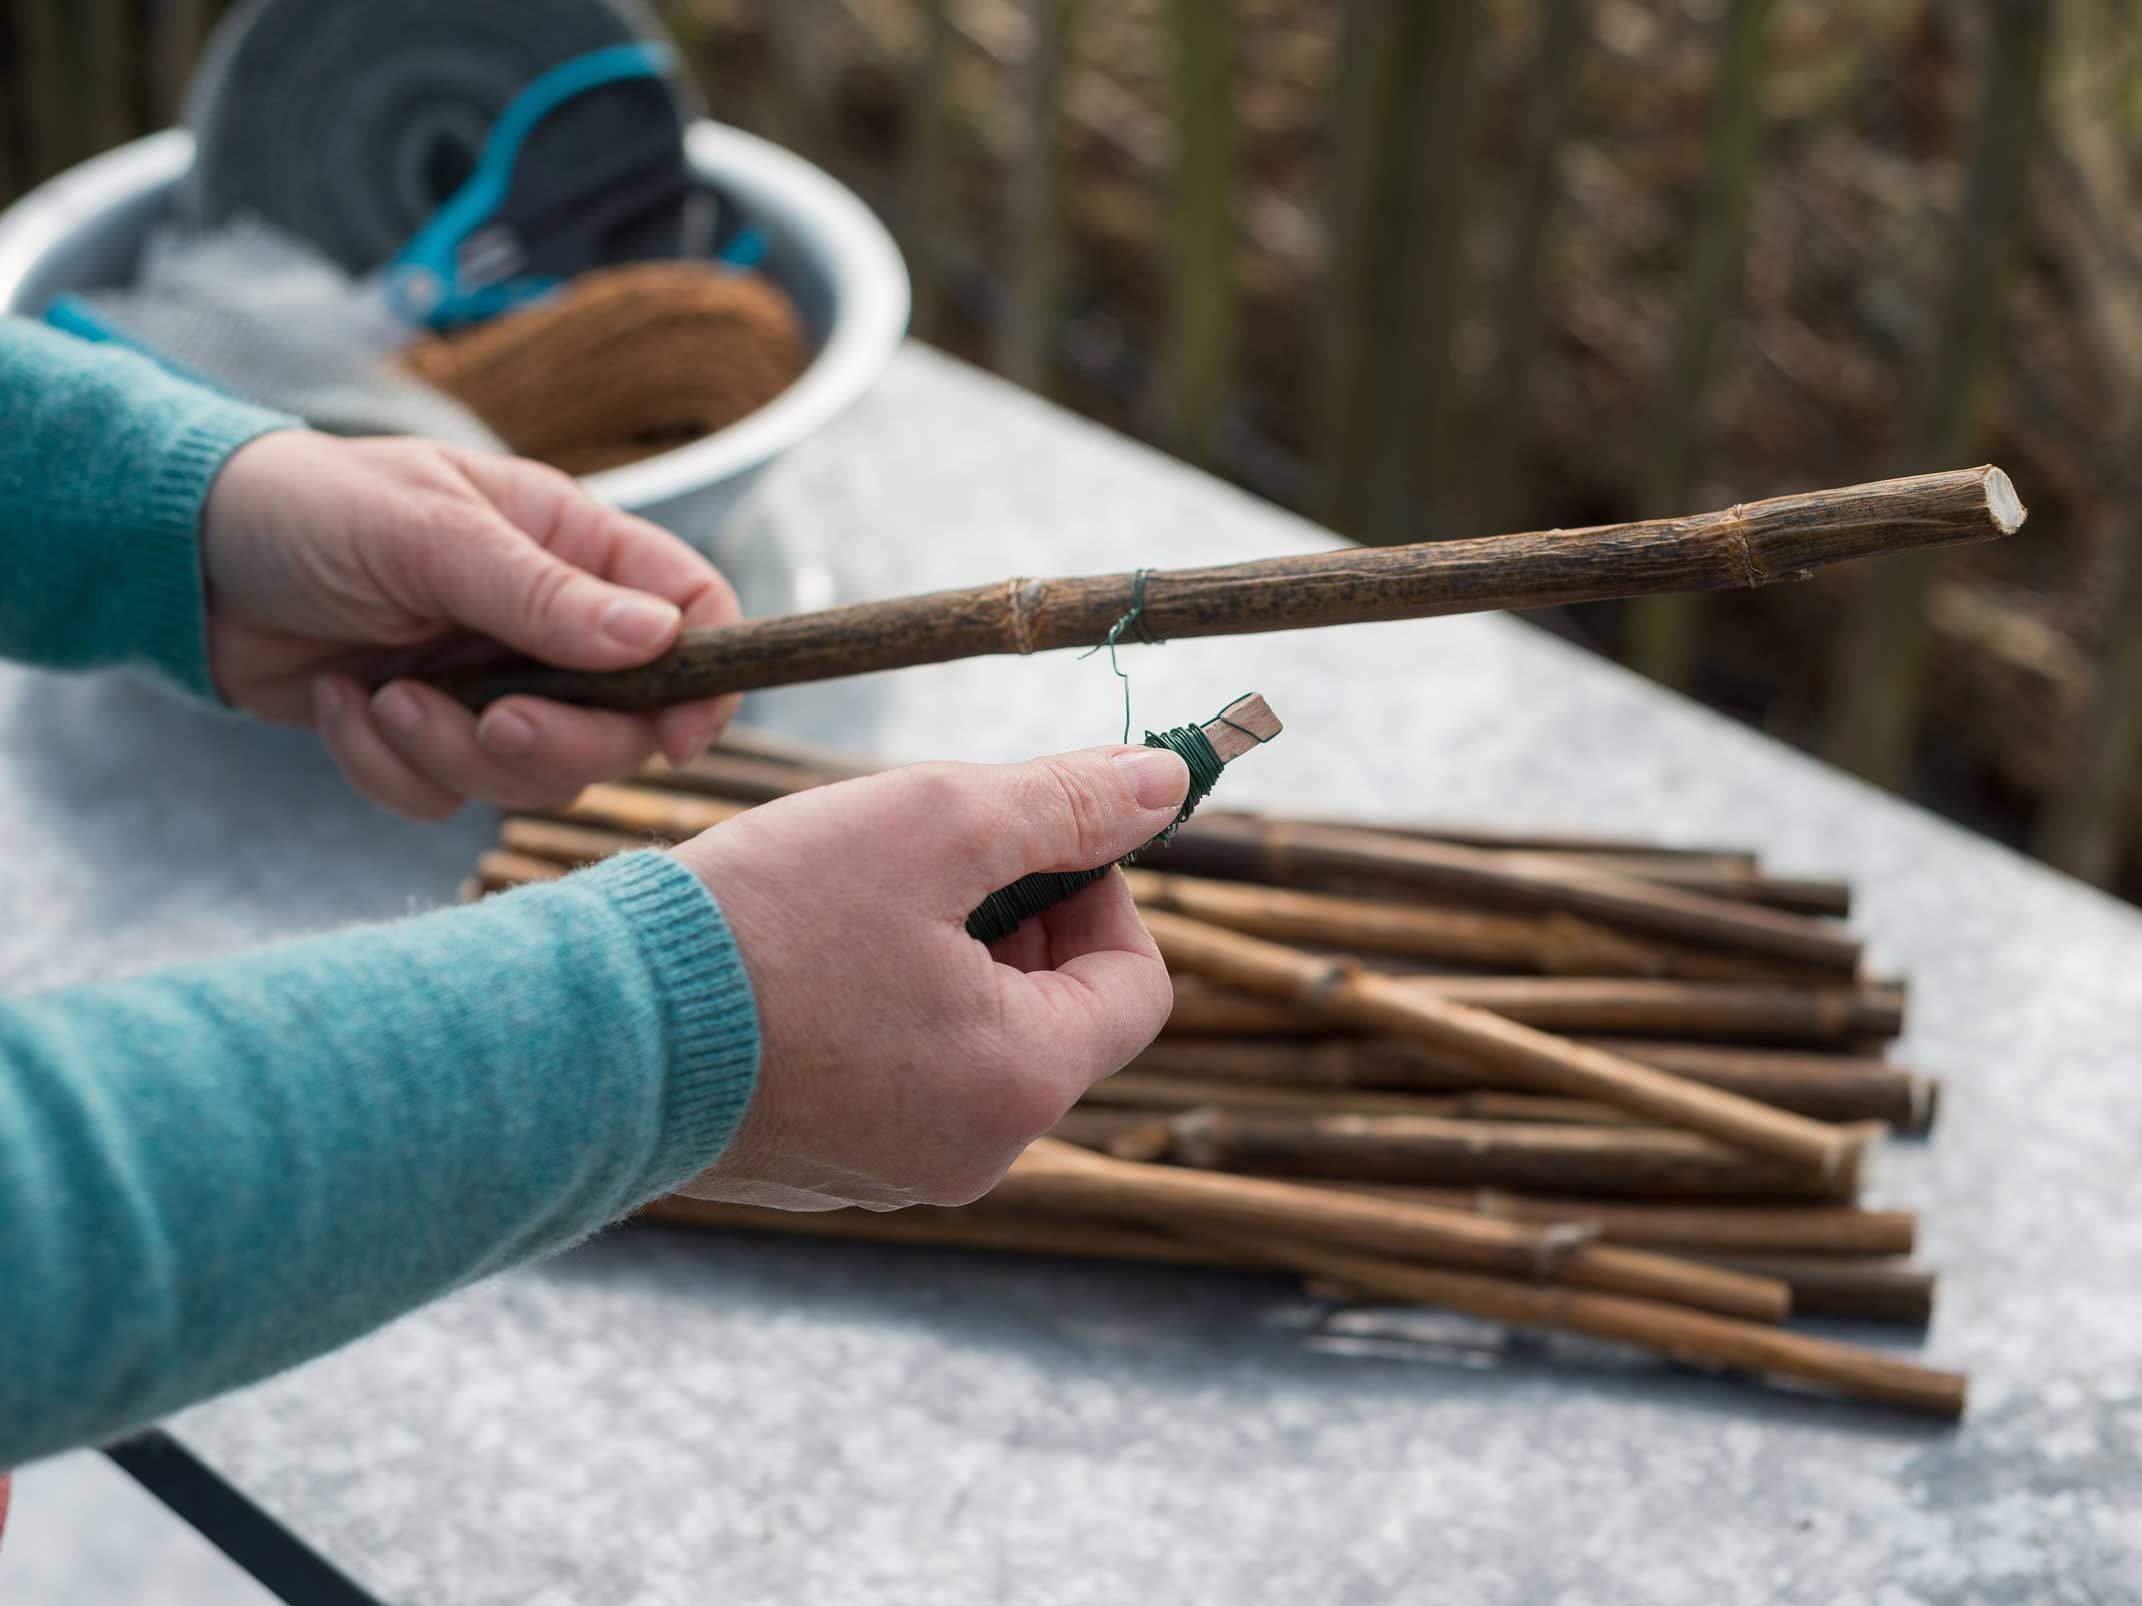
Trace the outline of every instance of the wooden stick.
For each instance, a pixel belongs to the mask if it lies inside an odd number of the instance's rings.
[[[802,1212],[674,1197],[649,1202],[638,1214],[638,1220],[660,1224],[1045,1255],[1229,1267],[1264,1266],[1248,1257],[1147,1227],[1087,1218],[1042,1217],[1028,1213],[920,1206],[887,1213],[848,1209]]]
[[[1142,861],[1147,867],[1295,884],[1305,879],[1338,876],[1371,877],[1448,898],[1566,911],[1626,930],[1762,955],[1849,974],[1857,969],[1862,951],[1857,940],[1841,928],[1810,917],[1596,871],[1569,868],[1545,856],[1502,855],[1463,846],[1328,827],[1298,825],[1216,814],[1189,824],[1166,849]]]
[[[1081,1104],[1179,1111],[1209,1107],[1229,1112],[1298,1111],[1320,1114],[1406,1115],[1462,1120],[1538,1121],[1594,1125],[1642,1124],[1641,1119],[1602,1103],[1478,1089],[1437,1096],[1349,1091],[1158,1075],[1141,1075],[1129,1068],[1092,1086]]]
[[[1333,816],[1295,817],[1294,823],[1372,831],[1414,839],[1438,840],[1494,851],[1536,852],[1577,859],[1691,860],[1718,868],[1735,866],[1754,874],[1759,862],[1751,850],[1714,845],[1678,845],[1597,833],[1524,830],[1451,823],[1422,824]],[[1279,818],[1259,811],[1225,811],[1265,818]]]
[[[1572,915],[1490,912],[1341,896],[1138,869],[1128,872],[1132,893],[1143,907],[1162,909],[1274,940],[1336,948],[1353,953],[1397,956],[1500,969],[1536,970],[1550,974],[1749,980],[1807,979],[1827,972],[1630,936]]]
[[[1603,873],[1811,914],[1841,916],[1849,911],[1849,888],[1843,883],[1813,878],[1782,878],[1760,874],[1754,855],[1743,851],[1671,847],[1593,838],[1503,837],[1472,830],[1361,824],[1328,820],[1292,822],[1396,836],[1404,840],[1444,841],[1512,856],[1513,863],[1580,873]],[[639,784],[750,803],[759,803],[874,771],[874,767],[824,754],[813,766],[720,747],[678,766],[654,759],[638,773]],[[1230,811],[1207,811],[1207,818],[1246,818],[1273,822],[1275,817]]]
[[[1132,634],[1158,640],[1428,617],[1495,609],[1525,609],[1656,592],[1760,586],[1841,561],[1996,538],[2019,528],[2025,513],[2006,475],[1990,466],[1770,499],[1694,517],[1383,548],[1355,548],[1210,568],[1050,580],[1025,579],[691,632],[655,663],[633,670],[590,673],[529,664],[451,671],[434,682],[473,708],[513,692],[598,707],[633,708],[971,657],[1093,646],[1127,613],[1136,613]]]
[[[845,753],[780,736],[758,727],[731,725],[714,748],[679,765],[653,758],[639,774],[645,783],[754,803],[843,779],[878,773],[885,767]],[[1313,816],[1290,823],[1343,827],[1419,839],[1444,840],[1491,850],[1535,852],[1582,862],[1592,859],[1693,865],[1721,876],[1736,870],[1752,877],[1758,873],[1757,855],[1746,849],[1699,845],[1679,845],[1602,834],[1511,831],[1477,826],[1408,824]],[[1258,812],[1231,810],[1220,813],[1278,818]]]
[[[657,1223],[1004,1252],[1229,1268],[1264,1267],[1270,1263],[1212,1240],[1186,1238],[1161,1229],[1108,1220],[1006,1209],[986,1201],[955,1209],[924,1207],[883,1213],[854,1210],[792,1212],[674,1197],[652,1202],[639,1213],[642,1220]],[[1688,1257],[1782,1280],[1793,1292],[1792,1313],[1924,1324],[1931,1316],[1934,1274],[1893,1260],[1747,1255]]]
[[[1381,1296],[1430,1305],[1520,1327],[1574,1332],[1646,1348],[1697,1366],[1788,1377],[1817,1384],[1852,1398],[1952,1419],[1963,1414],[1966,1378],[1893,1358],[1887,1354],[1759,1324],[1685,1310],[1654,1301],[1540,1285],[1479,1273],[1426,1268],[1381,1256],[1347,1252],[1317,1244],[1199,1228],[1198,1233],[1230,1250]]]
[[[1872,1037],[1894,1037],[1902,1031],[1906,998],[1902,983],[1882,982],[1816,988],[1643,979],[1421,976],[1389,978],[1397,988],[1490,1011],[1545,1029],[1587,1030],[1602,1035],[1647,1034],[1676,1035],[1748,1042],[1843,1042]]]
[[[1374,832],[1414,840],[1444,841],[1491,851],[1544,859],[1569,870],[1609,873],[1816,914],[1841,916],[1849,912],[1849,888],[1839,881],[1763,876],[1753,852],[1706,847],[1680,847],[1607,837],[1502,833],[1466,827],[1409,826],[1330,819],[1280,821]],[[653,759],[637,776],[641,784],[751,803],[763,802],[838,780],[875,772],[875,767],[808,747],[792,749],[752,732],[747,746],[732,750],[733,732],[720,746],[679,766]],[[1242,817],[1273,821],[1275,816],[1208,810],[1205,817]],[[773,752],[794,757],[763,756],[761,747]]]
[[[558,866],[578,866],[598,862],[616,854],[670,843],[646,834],[638,835],[536,817],[510,816],[501,821],[499,839],[502,847],[512,854]]]
[[[1795,1256],[1764,1253],[1691,1253],[1687,1257],[1708,1264],[1779,1278],[1791,1288],[1793,1314],[1926,1326],[1932,1321],[1937,1279],[1933,1272],[1898,1260],[1829,1256]]]
[[[1166,1117],[1142,1108],[1111,1109],[1081,1103],[1065,1113],[1048,1134],[1059,1140],[1125,1160],[1152,1161],[1166,1158],[1172,1151],[1175,1137]]]
[[[1681,1204],[1632,1203],[1627,1200],[1523,1194],[1502,1189],[1454,1190],[1354,1181],[1318,1184],[1541,1225],[1561,1223],[1586,1226],[1602,1241],[1686,1252],[1745,1252],[1837,1257],[1910,1255],[1916,1242],[1916,1216],[1907,1211],[1877,1211],[1823,1205]]]
[[[483,853],[479,858],[467,891],[477,896],[531,883],[561,879],[567,873],[563,866],[516,852],[493,850]]]
[[[1640,944],[1563,917],[1473,915],[1271,892],[1129,871],[1141,906],[1221,917],[1211,923],[1310,938],[1354,934],[1373,952],[1441,946],[1447,958],[1502,962],[1532,957],[1547,965],[1592,963],[1594,970],[1655,965],[1694,970],[1707,969],[1702,954]],[[1760,985],[1692,989],[1528,984],[1525,978],[1433,977],[1410,980],[1426,992],[1499,1012],[1527,1024],[1570,1030],[1685,1031],[1697,1036],[1804,1041],[1893,1033],[1901,1025],[1901,997],[1893,988],[1815,989]],[[701,812],[697,800],[634,800],[629,788],[597,787],[566,808],[567,821],[511,816],[501,825],[501,845],[512,854],[571,866],[688,836],[729,816]],[[1205,1031],[1227,1017],[1238,1031],[1311,1030],[1313,1023],[1288,1010],[1246,1009],[1193,986],[1179,991],[1171,1030]],[[1829,1119],[1880,1118],[1923,1127],[1907,1092],[1890,1108],[1839,1115],[1813,1109]],[[601,820],[617,829],[574,823]],[[532,871],[521,879],[549,879]]]
[[[1636,853],[1576,853],[1500,848],[1485,849],[1500,866],[1585,876],[1602,874],[1801,915],[1840,918],[1851,912],[1851,889],[1846,882],[1814,877],[1784,877],[1736,868],[1714,867],[1693,859],[1688,867],[1666,856],[1649,857]],[[1337,894],[1378,898],[1384,901],[1449,903],[1452,895],[1363,876],[1299,874],[1286,884]],[[1187,857],[1178,869],[1239,879],[1268,880],[1264,875],[1230,872],[1216,855],[1201,863]],[[1394,835],[1393,840],[1472,846],[1426,831]],[[1321,829],[1354,830],[1359,828],[1332,822]],[[1475,901],[1490,907],[1482,894]]]
[[[1779,975],[1767,962],[1718,956],[1678,945],[1643,942],[1565,915],[1484,914],[1324,896],[1133,870],[1126,872],[1140,906],[1170,910],[1273,939],[1342,943],[1351,951],[1490,965],[1532,965],[1551,973],[1714,979]],[[501,827],[501,846],[532,858],[576,865],[654,844],[650,835],[529,817],[510,817]],[[685,825],[697,817],[666,803],[642,805],[627,811],[606,790],[571,806],[575,818],[604,818]]]
[[[1939,1108],[1940,1080],[1920,1075],[1877,1058],[1639,1039],[1597,1038],[1582,1041],[1680,1076],[1817,1119],[1838,1122],[1880,1121],[1898,1132],[1922,1133],[1931,1128]]]
[[[1530,1027],[1601,1036],[1676,1037],[1734,1044],[1849,1045],[1870,1037],[1892,1037],[1901,1029],[1904,1001],[1900,984],[1812,989],[1756,985],[1627,979],[1436,976],[1390,976],[1383,979],[1405,996],[1486,1010]],[[1369,1029],[1197,977],[1178,968],[1174,1004],[1166,1030],[1204,1036],[1306,1037]],[[1156,911],[1146,923],[1175,918]]]
[[[1694,1081],[1816,1119],[1837,1122],[1880,1121],[1905,1132],[1929,1127],[1938,1104],[1938,1083],[1873,1058],[1614,1038],[1581,1038],[1576,1041]],[[1306,1090],[1344,1089],[1365,1094],[1454,1094],[1477,1087],[1481,1078],[1462,1054],[1447,1054],[1403,1039],[1360,1036],[1304,1040],[1163,1035],[1127,1067],[1144,1076],[1186,1079],[1216,1087],[1277,1086]]]
[[[574,802],[555,812],[557,819],[672,842],[683,841],[743,813],[742,805],[621,785],[596,785],[586,788]]]
[[[742,755],[815,773],[820,784],[835,780],[856,778],[876,772],[884,766],[853,754],[747,724],[732,724],[725,729],[714,752]]]
[[[1582,1230],[1530,1227],[1471,1214],[1281,1182],[1122,1161],[1042,1138],[1024,1153],[989,1197],[998,1204],[1059,1214],[1097,1214],[1172,1228],[1213,1225],[1226,1229],[1283,1232],[1311,1240],[1347,1243],[1441,1264],[1453,1264],[1631,1292],[1765,1320],[1782,1320],[1790,1306],[1781,1284],[1756,1278],[1689,1275],[1689,1264],[1641,1251],[1591,1246]]]
[[[1563,837],[1502,833],[1473,828],[1402,824],[1331,817],[1292,818],[1261,811],[1225,809],[1206,811],[1206,820],[1361,833],[1390,838],[1399,843],[1426,842],[1465,847],[1492,854],[1514,868],[1540,868],[1587,874],[1606,874],[1816,915],[1843,916],[1850,911],[1850,887],[1843,882],[1814,877],[1780,877],[1764,874],[1753,852],[1710,847],[1674,847],[1615,838]],[[1288,884],[1323,886],[1341,878],[1301,876]]]
[[[1174,1119],[1174,1157],[1190,1166],[1228,1171],[1464,1188],[1507,1188],[1539,1192],[1663,1198],[1850,1200],[1854,1190],[1852,1178],[1750,1155],[1691,1133],[1656,1127],[1604,1127],[1407,1117],[1228,1112],[1204,1108]]]
[[[1422,993],[1408,984],[1171,915],[1152,912],[1145,919],[1172,970],[1186,970],[1278,998],[1328,1018],[1384,1030],[1458,1051],[1526,1090],[1600,1101],[1835,1177],[1851,1177],[1865,1140],[1861,1133],[1842,1131],[1523,1026],[1505,1017]]]
[[[1172,1232],[1115,1221],[1003,1209],[987,1203],[954,1209],[923,1207],[883,1213],[851,1209],[821,1212],[794,1212],[673,1197],[652,1202],[640,1211],[639,1219],[653,1223],[1028,1254],[1230,1268],[1266,1267],[1270,1262],[1209,1239],[1184,1238]],[[1744,1255],[1685,1257],[1779,1279],[1791,1289],[1793,1314],[1834,1316],[1925,1325],[1931,1319],[1934,1274],[1894,1260]]]
[[[687,792],[741,803],[758,804],[833,783],[835,777],[764,758],[729,752],[718,748],[674,766],[659,758],[650,761],[634,776],[637,783],[663,790]]]

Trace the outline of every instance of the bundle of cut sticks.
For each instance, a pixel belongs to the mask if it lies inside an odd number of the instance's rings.
[[[1164,1034],[1121,1074],[1103,1082],[983,1200],[967,1208],[803,1214],[673,1199],[645,1212],[670,1223],[1053,1255],[1281,1269],[1344,1298],[1439,1307],[1519,1328],[1584,1333],[1683,1361],[1949,1418],[1962,1413],[1963,1377],[1784,1325],[1794,1315],[1923,1326],[1932,1312],[1933,1275],[1909,1263],[1916,1223],[1909,1213],[1859,1205],[1864,1159],[1886,1130],[1923,1135],[1935,1118],[1936,1085],[1883,1057],[1903,1023],[1904,985],[1865,977],[1843,884],[1768,874],[1751,853],[1580,837],[1272,818],[1206,808],[1163,851],[1142,856],[1128,880],[1174,974],[1175,1008]],[[588,791],[554,816],[509,818],[469,884],[472,895],[554,877],[607,854],[692,835],[763,801],[867,772],[852,760],[739,728],[703,758]]]

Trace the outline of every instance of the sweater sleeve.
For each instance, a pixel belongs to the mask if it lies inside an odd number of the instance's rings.
[[[132,664],[151,666],[196,695],[216,698],[206,659],[199,520],[210,486],[229,456],[253,437],[299,421],[237,401],[169,374],[145,356],[66,335],[19,318],[0,318],[0,557],[9,578],[0,591],[0,656],[61,670]]]
[[[748,980],[723,916],[698,879],[662,854],[638,852],[562,880],[411,920],[290,943],[247,956],[0,1004],[0,1469],[69,1446],[105,1441],[174,1409],[320,1354],[470,1279],[578,1241],[713,1161],[740,1123],[756,1079],[760,1028]]]

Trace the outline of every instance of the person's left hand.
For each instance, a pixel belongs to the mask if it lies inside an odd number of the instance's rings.
[[[671,533],[589,498],[568,475],[527,461],[407,439],[345,440],[303,430],[264,434],[234,453],[213,485],[201,522],[210,670],[230,703],[270,721],[316,726],[350,783],[383,806],[417,818],[442,819],[471,797],[518,809],[557,806],[589,782],[625,775],[656,750],[678,760],[709,745],[736,706],[733,697],[639,713],[600,712],[517,695],[491,704],[480,717],[412,676],[487,640],[563,667],[608,670],[637,666],[667,650],[682,629],[721,625],[740,617],[735,593],[720,573]]]

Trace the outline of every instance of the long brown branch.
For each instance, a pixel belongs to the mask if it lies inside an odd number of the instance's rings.
[[[1802,577],[1817,567],[1854,559],[1992,539],[2017,529],[2026,515],[2005,473],[1987,466],[1781,497],[1690,517],[1382,548],[1355,548],[1224,566],[1058,579],[1022,579],[691,632],[654,664],[623,672],[588,672],[528,664],[449,671],[434,682],[474,708],[513,692],[599,707],[632,708],[972,657],[1091,646],[1136,607],[1132,640],[1227,635],[1554,605],[1665,592],[1751,587]]]

